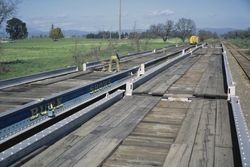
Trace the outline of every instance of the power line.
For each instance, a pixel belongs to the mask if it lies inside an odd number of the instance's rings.
[[[121,0],[120,0],[120,4],[119,13],[119,40],[121,40]]]

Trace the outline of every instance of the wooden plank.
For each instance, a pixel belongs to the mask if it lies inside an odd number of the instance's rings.
[[[152,98],[138,97],[137,96],[138,100],[133,100],[133,103],[135,104],[130,104],[130,108],[124,111],[121,108],[121,106],[118,107],[117,110],[122,110],[119,115],[112,115],[112,122],[111,120],[104,123],[103,125],[106,126],[114,127],[121,123],[121,121],[122,121],[129,116],[131,112],[137,110],[139,114],[141,110],[142,113],[144,113],[144,110],[152,109],[154,107],[151,104],[151,100],[154,106],[159,99],[160,98]],[[122,117],[121,115],[122,113]]]
[[[109,159],[110,160],[117,160],[125,162],[134,163],[142,165],[143,165],[162,166],[162,162],[163,162],[168,151],[167,149],[162,149],[150,147],[131,146],[127,146],[121,145],[116,151]]]
[[[186,67],[187,69],[183,76],[174,84],[169,88],[168,93],[183,94],[193,94],[195,88],[200,79],[203,69],[200,64],[204,64],[204,59],[208,59],[204,56],[200,57],[197,57],[191,64],[191,65]]]
[[[99,142],[98,144],[85,155],[83,156],[79,162],[77,162],[76,166],[82,166],[82,164],[90,164],[86,166],[98,166],[107,158],[109,154],[113,152],[114,149],[118,146],[120,142],[126,138],[140,121],[150,109],[154,106],[152,98],[149,98],[148,103],[144,102],[145,107],[138,108],[134,110],[134,112],[127,117],[119,124],[114,128],[109,131],[101,140],[107,141],[103,144]],[[141,112],[138,111],[141,109]],[[109,138],[110,139],[112,140],[110,142]],[[95,155],[98,153],[98,156]]]
[[[186,102],[174,101],[162,100],[158,103],[157,108],[171,108],[171,110],[176,109],[174,108],[179,109],[183,109],[184,112],[187,108],[189,108],[190,103]]]
[[[102,166],[103,167],[152,167],[152,165],[150,164],[141,164],[134,162],[135,163],[131,162],[128,162],[120,160],[109,160],[105,162]],[[159,164],[158,166],[160,166]],[[157,167],[156,165],[155,167]]]
[[[169,149],[170,145],[173,143],[174,139],[172,138],[167,138],[153,137],[143,136],[139,136],[129,135],[123,142],[122,144],[125,145],[136,146],[140,146],[153,147],[164,148]]]
[[[163,137],[167,137],[165,138],[171,137],[175,137],[179,128],[179,126],[177,125],[159,124],[155,123],[150,123],[142,122],[140,123],[139,123],[135,130],[131,133],[134,135],[152,136]]]
[[[77,135],[82,136],[84,137],[96,129],[98,126],[102,126],[110,122],[118,122],[118,120],[115,120],[115,118],[119,117],[119,121],[120,119],[125,119],[125,117],[133,111],[134,107],[136,107],[140,100],[141,102],[142,97],[137,97],[131,96],[133,97],[126,97],[122,100],[113,105],[113,106],[102,112],[95,117],[91,119],[92,120],[86,123],[80,128],[76,131]]]
[[[189,164],[189,166],[206,166],[210,167],[213,166],[214,162],[214,158],[215,134],[215,127],[216,107],[216,101],[212,100],[206,100],[203,108],[201,118],[198,129],[195,141],[195,144],[192,151],[192,155]]]
[[[182,60],[178,63],[159,74],[154,78],[153,78],[135,90],[134,93],[143,93],[156,94],[163,95],[169,87],[185,73],[192,65],[197,58],[198,57],[189,57],[187,58]],[[167,83],[165,82],[168,81]]]
[[[86,127],[85,124],[74,132],[60,140],[51,146],[46,150],[31,160],[25,165],[29,166],[33,166],[35,164],[41,164],[38,166],[59,166],[67,164],[73,164],[80,160],[83,156],[95,152],[94,150],[103,145],[99,144],[104,138],[106,143],[110,142],[110,147],[106,149],[114,148],[121,142],[123,135],[127,135],[133,130],[136,125],[144,116],[159,100],[159,98],[151,97],[138,97],[134,96],[130,98],[126,98],[115,104],[115,109],[111,107],[107,109],[86,123]],[[134,109],[130,117],[123,117],[122,114],[126,114],[126,111],[122,110],[117,110],[117,106],[128,106],[132,105],[143,98],[148,98],[148,104],[142,101],[141,106],[139,106],[140,112],[138,112],[138,108]],[[125,120],[115,127],[106,126],[102,126],[107,119],[112,119],[112,115],[120,112],[121,117],[127,120]],[[108,150],[103,149],[103,155],[107,154]],[[114,142],[116,138],[118,142]],[[93,155],[89,157],[96,157]],[[144,107],[141,107],[143,105],[144,103]]]
[[[130,107],[138,102],[137,107],[133,108],[128,115],[125,109],[118,108],[121,103],[119,105],[115,105],[102,112],[106,113],[101,115],[98,119],[99,115],[93,118],[94,122],[91,120],[86,123],[89,125],[80,127],[81,130],[71,133],[78,136],[76,140],[77,142],[70,146],[61,144],[66,140],[64,138],[45,151],[44,153],[36,157],[30,162],[28,166],[32,166],[35,162],[43,165],[41,166],[67,166],[87,164],[93,164],[93,166],[99,166],[97,164],[101,164],[108,156],[119,144],[128,134],[132,132],[135,127],[140,121],[158,102],[160,98],[152,97],[146,97],[134,96],[130,98],[126,98],[122,104]],[[117,117],[112,117],[112,115],[120,115],[121,119],[115,123]],[[105,122],[110,119],[112,119],[114,123],[111,121]],[[49,155],[51,157],[46,159]]]
[[[150,94],[154,94],[152,95],[156,94],[159,95],[163,95],[171,85],[181,77],[181,75],[173,75],[173,76],[166,78],[163,79],[165,80],[161,80],[164,82],[161,82],[153,87],[152,88],[149,93]]]
[[[225,148],[219,147],[215,147],[215,154],[214,167],[234,167],[234,163],[233,152],[231,148]]]
[[[178,133],[175,141],[174,144],[184,144],[185,148],[185,151],[181,151],[182,155],[182,160],[177,163],[179,164],[173,164],[173,166],[184,167],[188,166],[189,161],[191,156],[192,150],[194,144],[195,138],[199,123],[203,106],[204,100],[199,100],[193,99],[187,112],[187,115],[183,122],[183,123]],[[172,155],[170,154],[168,154],[164,163],[164,166],[166,166],[170,163],[172,163],[171,157],[167,157]],[[175,153],[176,148],[174,146],[173,148],[171,147],[169,152],[171,152]],[[180,149],[183,150],[183,149],[184,148]]]
[[[153,86],[154,87],[157,83],[161,82],[162,78],[161,79],[162,73],[159,74],[145,83],[141,85],[141,86],[134,90],[134,93],[149,93]]]
[[[86,166],[90,167],[93,166],[99,166],[109,155],[114,149],[115,148],[118,146],[121,141],[117,139],[107,139],[105,138],[98,142],[98,143],[94,148],[90,150],[90,152],[76,163],[75,162],[74,167],[79,167]],[[65,164],[68,166],[72,165],[72,164],[71,160],[69,164]]]
[[[229,113],[227,101],[225,100],[217,100],[217,108],[216,125],[216,132],[215,141],[216,139],[215,145],[219,147],[225,147],[232,148],[231,130],[230,125]]]
[[[208,70],[208,75],[207,73],[208,80],[207,85],[203,85],[207,87],[206,88],[204,94],[207,95],[216,95],[214,94],[218,93],[216,88],[217,86],[217,74],[218,76],[217,69],[218,71],[217,64],[217,60],[218,62],[217,56],[213,55],[212,55],[210,59],[210,64]]]
[[[158,105],[152,109],[153,112],[157,114],[157,113],[161,114],[166,113],[172,113],[181,114],[185,114],[187,109],[188,108],[174,108],[175,106],[173,108],[169,107],[170,108],[163,107],[159,107],[159,105]],[[179,106],[181,107],[188,106],[188,104],[183,104],[182,102],[183,106]],[[170,105],[178,104],[178,102],[173,102],[174,103]]]
[[[208,64],[208,66],[201,79],[198,85],[195,90],[195,94],[201,96],[225,96],[224,87],[223,75],[222,70],[222,59],[221,55],[212,55],[211,57],[210,55],[210,60]]]
[[[187,153],[185,153],[187,150],[187,144],[172,144],[169,152],[167,156],[164,164],[163,167],[176,167],[183,166],[183,158],[186,156],[183,156]],[[188,166],[187,164],[186,166]]]
[[[180,125],[182,122],[185,116],[185,113],[178,114],[178,113],[171,112],[167,112],[164,114],[159,114],[160,112],[149,113],[144,119],[144,122],[164,123]]]

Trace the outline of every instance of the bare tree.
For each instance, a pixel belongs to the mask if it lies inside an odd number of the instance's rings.
[[[0,29],[1,27],[3,22],[14,14],[16,7],[16,5],[17,1],[11,0],[0,0]],[[0,74],[3,73],[8,72],[9,70],[9,66],[5,64],[2,62],[1,61],[1,56],[0,58]],[[0,44],[0,53],[1,51],[1,42]]]
[[[203,41],[209,39],[214,39],[218,38],[218,36],[216,32],[212,32],[204,30],[199,30],[198,35],[200,40]]]
[[[194,21],[190,19],[182,18],[180,19],[179,19],[175,26],[176,31],[176,35],[181,38],[184,43],[185,39],[195,33],[196,29],[196,26]]]
[[[167,20],[165,26],[165,38],[164,39],[168,40],[168,39],[172,32],[174,28],[174,22],[171,20]]]
[[[136,22],[134,23],[133,32],[132,31],[129,35],[129,37],[131,41],[131,46],[134,47],[135,51],[138,52],[139,52],[141,48],[140,37],[140,33],[136,31]]]
[[[165,43],[168,39],[174,27],[174,22],[171,20],[167,20],[165,24],[151,25],[150,30],[150,32],[154,34],[154,35],[162,38]]]
[[[0,27],[5,20],[13,15],[15,11],[16,7],[17,1],[9,0],[0,0]]]

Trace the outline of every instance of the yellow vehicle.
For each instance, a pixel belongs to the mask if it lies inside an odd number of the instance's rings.
[[[199,43],[199,37],[194,35],[190,37],[189,40],[189,44],[191,45],[195,45]]]

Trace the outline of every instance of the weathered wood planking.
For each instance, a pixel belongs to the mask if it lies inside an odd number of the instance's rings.
[[[206,100],[204,103],[199,124],[198,130],[196,134],[195,142],[193,148],[191,158],[189,162],[189,166],[197,167],[199,166],[203,166],[212,167],[214,162],[215,143],[215,139],[216,115],[216,101],[212,100]]]
[[[226,100],[197,100],[193,99],[189,110],[175,141],[171,146],[168,154],[165,161],[164,166],[178,167],[197,166],[214,166],[219,167],[234,166],[230,126],[228,109]]]
[[[35,165],[42,166],[82,166],[82,164],[88,164],[88,166],[97,166],[101,164],[105,159],[120,143],[135,127],[141,120],[155,105],[159,100],[159,98],[153,97],[146,97],[134,96],[132,97],[126,97],[121,101],[104,111],[89,121],[84,125],[77,130],[56,143],[27,163],[26,162],[25,166],[31,166]],[[128,107],[124,109],[121,106]]]
[[[215,160],[214,164],[214,167],[234,167],[234,159],[232,148],[215,147],[215,152],[214,159],[215,157],[214,162]]]
[[[217,107],[216,126],[215,146],[215,159],[214,166],[217,167],[232,167],[234,166],[234,162],[232,144],[231,132],[230,125],[229,113],[227,101],[223,100],[217,100]]]
[[[172,84],[176,81],[186,72],[198,58],[197,56],[191,56],[187,58],[182,60],[178,63],[171,67],[167,69],[152,79],[148,81],[135,90],[134,93],[152,94],[155,95],[163,95]]]
[[[192,150],[195,140],[195,138],[200,120],[200,118],[204,101],[202,100],[193,100],[187,112],[187,115],[183,122],[181,127],[177,135],[176,139],[174,143],[176,145],[171,145],[170,149],[163,166],[168,167],[168,164],[172,164],[173,167],[187,167],[191,156]],[[172,156],[173,157],[175,158],[173,160]]]
[[[222,63],[222,56],[220,55],[212,55],[210,58],[210,60],[208,66],[201,79],[197,87],[196,86],[195,92],[194,94],[198,96],[225,96],[224,82],[223,78]]]
[[[118,166],[162,166],[171,144],[172,144],[181,125],[182,121],[175,121],[173,124],[173,120],[183,120],[186,114],[189,105],[188,102],[172,102],[164,100],[161,100],[144,118],[137,126],[131,134],[127,137],[113,154],[104,162],[103,166],[107,167]],[[151,117],[156,115],[161,117],[157,117],[158,119]]]
[[[177,94],[193,94],[196,86],[199,82],[201,77],[205,70],[207,65],[208,65],[210,55],[210,51],[206,49],[205,49],[208,53],[205,55],[200,57],[186,72],[181,78],[168,89],[168,93]]]
[[[216,125],[216,143],[215,141],[216,147],[225,147],[232,148],[232,143],[231,132],[230,123],[229,112],[228,105],[226,100],[217,100],[217,108]]]

